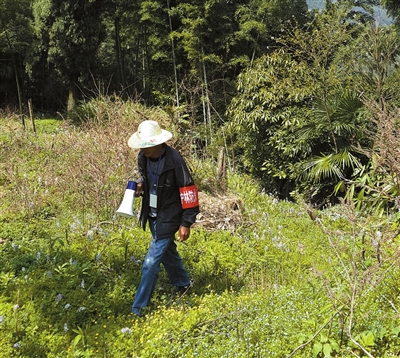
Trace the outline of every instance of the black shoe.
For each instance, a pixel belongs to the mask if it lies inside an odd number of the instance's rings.
[[[138,312],[131,312],[130,316],[132,319],[139,318],[143,317],[143,314]]]
[[[187,293],[192,286],[192,281],[189,285],[183,286],[178,286],[176,287],[176,291],[175,291],[177,294],[181,296]]]

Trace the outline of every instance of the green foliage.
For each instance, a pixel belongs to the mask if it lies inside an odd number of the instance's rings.
[[[309,82],[310,77],[306,66],[293,59],[283,51],[279,51],[255,61],[254,65],[238,77],[238,90],[240,94],[232,100],[228,114],[232,119],[235,147],[245,168],[256,175],[261,176],[267,187],[273,192],[281,192],[279,181],[288,177],[287,163],[295,156],[292,145],[293,141],[291,132],[293,127],[308,116],[307,104],[314,90],[315,83]]]
[[[330,11],[335,13],[321,13],[304,29],[300,27],[286,30],[289,32],[276,40],[285,47],[258,60],[238,77],[237,94],[230,104],[228,115],[232,118],[236,136],[242,144],[238,149],[243,152],[243,164],[253,173],[261,177],[268,187],[287,198],[289,189],[293,189],[293,182],[299,174],[293,167],[295,163],[309,157],[319,146],[310,138],[302,142],[296,141],[296,131],[300,128],[308,126],[313,115],[312,105],[320,102],[321,106],[315,105],[314,108],[322,108],[325,114],[330,102],[336,101],[330,96],[335,96],[339,88],[346,84],[348,79],[343,71],[345,61],[338,50],[345,42],[347,47],[355,30],[345,21],[348,9],[334,6]],[[329,121],[329,116],[325,116],[325,121]],[[282,187],[286,186],[286,192]]]
[[[313,221],[301,203],[281,201],[269,194],[252,178],[229,171],[223,191],[213,184],[211,194],[201,190],[202,216],[185,245],[178,243],[184,262],[194,282],[192,291],[182,296],[175,296],[163,270],[145,318],[129,317],[134,294],[140,278],[141,264],[151,237],[130,219],[113,217],[124,190],[127,172],[115,170],[113,161],[123,161],[118,140],[132,130],[133,112],[137,111],[166,120],[162,111],[154,111],[130,104],[125,107],[116,100],[120,112],[106,109],[104,104],[89,106],[81,113],[97,113],[98,117],[86,119],[85,126],[79,128],[62,122],[55,130],[38,130],[37,136],[21,135],[8,121],[0,142],[1,160],[0,263],[0,357],[192,357],[342,357],[354,355],[396,356],[400,348],[399,341],[400,324],[397,314],[399,303],[399,247],[398,228],[393,218],[365,217],[348,205],[329,207],[321,211],[313,208]],[[235,198],[237,221],[229,229],[207,226],[218,214],[224,196]],[[211,175],[212,163],[188,157],[198,176],[199,188],[206,187],[204,180]],[[225,224],[234,220],[230,211],[221,219]],[[69,172],[66,168],[76,168],[80,164],[89,169]],[[134,159],[126,152],[130,169]],[[127,118],[111,114],[127,112]],[[99,124],[96,118],[107,118]],[[64,184],[55,183],[55,176]]]
[[[384,6],[390,15],[397,20],[399,16],[400,7],[397,1],[395,0],[382,0],[382,2]]]
[[[357,177],[360,168],[368,162],[366,153],[373,145],[374,121],[373,116],[364,105],[371,98],[376,98],[382,108],[386,102],[398,103],[397,92],[393,86],[397,73],[397,36],[391,28],[378,28],[372,25],[364,25],[361,21],[349,20],[353,3],[344,1],[329,5],[325,12],[318,13],[306,26],[289,29],[275,40],[284,47],[258,59],[237,77],[237,93],[230,104],[227,114],[232,120],[231,125],[234,143],[233,149],[243,168],[261,179],[268,190],[286,199],[295,191],[305,192],[312,200],[321,203],[330,197],[336,184],[341,180],[351,180]]]
[[[237,18],[239,29],[235,34],[240,46],[246,43],[250,44],[249,48],[252,52],[247,52],[248,60],[252,63],[256,54],[261,53],[267,48],[275,43],[274,37],[279,35],[283,27],[285,28],[294,22],[301,24],[305,22],[307,11],[307,4],[304,0],[294,1],[278,1],[280,2],[252,0],[245,4],[239,5],[234,16]]]
[[[38,0],[33,2],[33,10],[37,39],[43,52],[38,56],[44,57],[48,67],[53,68],[69,89],[67,114],[70,116],[75,108],[78,98],[78,92],[79,84],[90,79],[97,71],[97,52],[101,43],[105,37],[105,28],[101,19],[105,10],[105,2],[92,0],[62,2],[58,0]]]
[[[344,91],[330,100],[324,102],[318,101],[313,108],[308,122],[298,126],[294,131],[295,141],[298,146],[298,151],[304,151],[307,146],[311,146],[309,156],[294,165],[294,172],[292,176],[298,180],[300,189],[309,185],[313,192],[312,196],[321,195],[326,198],[328,192],[332,192],[334,187],[339,181],[349,179],[359,174],[359,169],[367,160],[360,148],[369,146],[371,141],[367,133],[368,122],[361,111],[363,105],[356,94]]]
[[[16,2],[8,0],[2,0],[0,3],[0,52],[9,54],[26,53],[29,47],[28,45],[32,38],[32,17],[29,8],[29,1],[20,1]]]
[[[371,134],[371,138],[374,144],[372,149],[362,151],[369,160],[367,164],[361,167],[355,178],[351,181],[343,181],[337,186],[337,190],[345,191],[348,199],[353,201],[358,209],[368,212],[372,212],[383,217],[388,213],[398,221],[399,213],[399,202],[398,200],[399,188],[400,167],[398,159],[398,145],[399,135],[398,110],[392,107],[385,100],[383,107],[379,102],[371,101],[366,103],[374,117],[374,121],[376,128]]]

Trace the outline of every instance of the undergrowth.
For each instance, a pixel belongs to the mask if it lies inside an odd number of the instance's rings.
[[[194,284],[190,292],[181,297],[175,295],[163,270],[154,296],[142,319],[131,319],[130,308],[140,278],[141,264],[150,241],[150,233],[138,227],[137,221],[114,216],[124,191],[126,180],[135,177],[136,153],[127,148],[126,141],[144,116],[153,116],[176,129],[174,122],[159,111],[153,113],[143,107],[114,100],[114,103],[90,104],[80,112],[84,123],[79,126],[60,121],[36,121],[37,134],[22,130],[16,119],[2,119],[0,141],[0,357],[354,357],[397,357],[400,351],[398,226],[393,220],[360,215],[350,204],[343,204],[310,214],[301,203],[279,201],[248,176],[229,171],[223,182],[216,177],[214,158],[200,159],[194,155],[191,146],[178,141],[171,143],[181,148],[192,168],[204,201],[203,219],[193,228],[191,238],[184,244],[179,243],[179,250]],[[206,205],[205,199],[215,204],[224,198],[229,198],[235,207],[235,221],[227,215],[213,227],[207,226],[217,214],[217,204]],[[136,213],[140,204],[138,198],[135,203]]]

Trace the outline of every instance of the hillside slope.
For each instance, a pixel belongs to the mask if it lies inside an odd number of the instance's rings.
[[[122,197],[127,177],[132,176],[136,153],[127,148],[125,139],[141,119],[140,113],[145,113],[176,130],[162,110],[148,109],[133,103],[110,110],[106,121],[90,120],[81,128],[65,122],[37,120],[37,134],[22,131],[20,123],[10,118],[0,120],[0,332],[0,357],[195,357],[345,357],[353,356],[394,357],[400,353],[400,298],[398,284],[400,278],[399,245],[396,223],[373,217],[364,217],[348,204],[318,210],[299,199],[297,203],[277,200],[248,175],[229,171],[225,181],[215,180],[215,158],[200,159],[178,140],[170,144],[180,147],[190,163],[200,189],[201,214],[189,240],[178,248],[194,282],[192,291],[182,296],[175,295],[165,274],[161,271],[155,294],[143,320],[130,318],[130,308],[140,277],[141,264],[150,240],[150,232],[143,232],[135,220],[114,216]],[[134,202],[136,213],[141,205],[139,199]]]

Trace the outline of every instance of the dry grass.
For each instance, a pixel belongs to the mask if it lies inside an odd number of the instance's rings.
[[[65,203],[77,211],[85,210],[94,211],[97,216],[111,214],[120,201],[128,179],[136,177],[136,160],[137,152],[127,146],[128,137],[134,133],[147,112],[138,104],[115,101],[107,103],[99,102],[87,111],[83,124],[78,127],[64,121],[55,133],[49,133],[36,136],[31,132],[23,131],[22,126],[14,119],[6,118],[1,121],[2,142],[0,143],[1,197],[13,204],[2,209],[19,212],[24,211],[31,215],[45,207],[54,212]],[[160,117],[155,119],[167,124],[169,118],[161,118],[162,113],[154,112]],[[40,127],[40,119],[36,124]]]
[[[195,177],[200,190],[204,187],[209,191],[210,185],[216,189],[209,195],[204,192],[200,193],[201,211],[198,224],[211,229],[227,229],[234,231],[241,222],[241,202],[236,198],[230,197],[225,190],[216,187],[218,181],[213,171],[201,165],[195,157],[192,144],[179,133],[180,129],[175,121],[162,110],[146,108],[137,103],[125,102],[115,97],[91,102],[82,107],[78,113],[82,124],[78,126],[66,121],[61,122],[56,131],[35,136],[30,130],[24,131],[18,118],[4,118],[0,120],[1,139],[0,144],[0,198],[3,204],[0,209],[31,217],[35,215],[55,217],[66,212],[87,213],[93,213],[97,221],[108,220],[114,215],[125,190],[127,179],[137,179],[137,151],[129,148],[126,142],[144,119],[153,119],[159,122],[162,127],[171,130],[175,137],[168,143],[177,148],[188,161],[190,165],[196,162]],[[41,128],[40,119],[36,127]]]
[[[382,198],[387,198],[389,202],[393,202],[400,211],[400,200],[398,196],[400,192],[400,145],[400,112],[399,108],[394,108],[386,104],[383,106],[374,101],[369,101],[365,104],[374,116],[374,123],[376,126],[376,131],[370,134],[374,144],[372,149],[364,152],[370,159],[373,164],[374,174],[380,178],[375,189]]]

